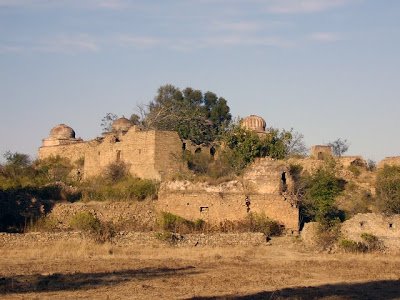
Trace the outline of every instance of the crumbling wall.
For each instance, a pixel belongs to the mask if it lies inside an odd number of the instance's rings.
[[[275,160],[271,158],[262,158],[257,160],[247,168],[243,176],[243,180],[244,188],[249,192],[265,194],[265,193],[272,194],[280,194],[285,191],[291,191],[293,187],[293,181],[290,175],[289,169],[286,163],[282,161]]]
[[[361,234],[366,233],[372,234],[382,240],[384,244],[389,250],[400,249],[400,215],[384,216],[386,215],[375,213],[367,213],[365,214],[358,214],[346,221],[342,225],[342,232],[345,238],[357,241],[362,241]]]
[[[322,160],[333,155],[332,152],[332,147],[327,145],[315,145],[311,147],[311,157],[314,159]]]
[[[87,178],[101,174],[108,165],[115,162],[123,162],[127,164],[131,174],[143,178],[156,179],[160,179],[160,175],[155,169],[155,163],[154,159],[155,155],[155,131],[128,131],[125,135],[117,137],[112,135],[107,136],[100,142],[91,142],[87,152],[85,154],[85,163],[84,170],[85,178]]]
[[[67,145],[49,146],[39,148],[39,158],[42,159],[51,156],[59,156],[67,158],[73,162],[84,157],[84,179],[103,174],[105,168],[110,164],[116,162],[125,162],[129,168],[129,172],[133,175],[142,178],[161,180],[161,179],[179,171],[184,166],[181,160],[182,144],[178,135],[176,132],[162,131],[140,131],[134,126],[125,133],[114,133],[108,134],[101,138],[86,142],[79,142]]]
[[[246,193],[241,182],[233,181],[215,187],[203,185],[193,185],[187,182],[177,183],[165,183],[161,186],[156,207],[158,211],[163,211],[170,212],[191,220],[202,219],[212,224],[217,224],[225,220],[237,221],[245,219],[250,212],[264,214],[268,217],[279,222],[284,225],[287,230],[298,231],[299,221],[299,210],[296,205],[280,194],[256,193]],[[246,205],[246,198],[250,201],[250,205]]]
[[[382,168],[385,166],[383,165],[396,166],[400,166],[400,156],[396,156],[392,157],[387,157],[378,163],[378,168]]]
[[[78,142],[71,144],[67,145],[49,146],[41,147],[39,148],[38,157],[40,159],[44,159],[50,157],[54,157],[58,156],[63,157],[69,159],[72,163],[84,158],[86,152],[88,148],[88,144],[85,142]]]

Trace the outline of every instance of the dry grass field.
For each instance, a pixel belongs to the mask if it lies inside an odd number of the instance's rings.
[[[126,246],[115,244],[95,244],[86,240],[59,240],[43,244],[0,244],[0,299],[7,299],[321,299],[400,299],[400,256],[385,254],[324,254],[305,249],[303,245],[287,237],[273,239],[271,245],[263,245],[252,247],[223,245],[219,247],[193,246],[176,247],[163,244],[135,245]]]

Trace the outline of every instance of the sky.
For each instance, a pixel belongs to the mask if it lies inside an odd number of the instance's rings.
[[[361,155],[376,162],[387,156],[400,155],[400,0],[129,0],[0,0],[0,153],[15,151],[35,156],[43,138],[47,137],[51,128],[60,123],[70,125],[79,137],[90,140],[101,134],[101,119],[109,112],[128,117],[137,111],[137,107],[151,101],[161,85],[172,84],[180,88],[190,87],[213,92],[227,99],[233,116],[261,115],[269,127],[293,129],[304,135],[307,146],[327,143],[338,138],[347,139],[350,144],[348,155]]]

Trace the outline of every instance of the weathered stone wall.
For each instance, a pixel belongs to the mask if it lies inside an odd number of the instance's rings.
[[[338,161],[344,166],[342,167],[357,166],[362,167],[366,167],[367,165],[366,161],[364,160],[362,156],[343,156],[339,158],[338,157]]]
[[[396,166],[400,166],[400,156],[396,156],[394,157],[387,157],[383,159],[383,160],[379,162],[378,167],[378,168],[382,168],[385,166],[383,165]]]
[[[84,157],[84,178],[89,178],[95,176],[101,175],[109,164],[120,161],[126,163],[129,167],[130,173],[141,178],[153,179],[160,180],[174,173],[179,172],[179,169],[185,167],[180,160],[182,151],[182,144],[178,135],[176,132],[162,131],[140,131],[133,127],[125,133],[105,135],[103,139],[98,139],[86,142],[80,142],[68,145],[50,146],[39,148],[39,158],[42,159],[51,156],[59,156],[67,158],[73,162]]]
[[[188,234],[183,236],[172,245],[174,247],[209,247],[256,246],[266,244],[265,234],[260,233],[218,233],[214,234]],[[0,233],[0,247],[24,247],[47,246],[64,241],[73,242],[84,242],[87,238],[83,232],[60,232],[54,233],[32,232],[25,234],[20,234]],[[168,246],[168,242],[158,239],[154,232],[118,232],[116,236],[112,238],[113,244],[119,247],[137,246],[142,247],[156,248]]]
[[[155,131],[129,131],[125,134],[117,138],[111,135],[106,137],[100,143],[91,142],[87,152],[85,154],[85,163],[84,170],[85,178],[100,175],[109,164],[119,161],[126,163],[129,167],[130,173],[141,178],[160,179],[160,175],[155,169]]]
[[[262,158],[256,160],[252,165],[247,168],[243,176],[243,181],[244,187],[247,192],[260,193],[275,194],[279,195],[283,190],[292,190],[293,186],[293,181],[289,173],[289,169],[286,163],[282,161],[275,160],[270,158]]]
[[[226,220],[237,221],[245,219],[249,212],[254,212],[260,214],[264,214],[268,217],[281,223],[289,230],[298,231],[299,221],[299,211],[295,204],[281,194],[264,193],[262,194],[245,192],[242,184],[236,181],[232,181],[215,187],[198,184],[193,185],[187,182],[177,183],[164,183],[160,189],[156,209],[160,211],[170,212],[191,220],[202,219],[212,224],[217,224],[222,221]],[[250,201],[249,211],[246,204],[246,196]]]
[[[325,145],[316,145],[311,147],[311,157],[315,159],[324,159],[324,158],[332,156],[332,147]]]
[[[365,214],[358,214],[346,221],[342,225],[342,232],[345,237],[357,241],[362,241],[361,234],[366,233],[372,234],[382,240],[384,244],[388,249],[393,250],[400,250],[400,215],[386,216],[382,214],[372,213]]]
[[[155,208],[155,201],[151,200],[144,201],[122,201],[118,202],[114,201],[108,202],[91,202],[85,203],[81,202],[73,203],[57,203],[52,209],[48,216],[57,221],[57,227],[62,230],[68,229],[71,218],[79,212],[88,212],[97,217],[100,221],[113,223],[117,228],[122,227],[125,229],[136,230],[151,230],[155,228],[157,215]]]
[[[85,142],[79,142],[67,145],[66,145],[39,147],[38,158],[40,159],[44,159],[53,156],[58,156],[63,157],[68,159],[72,162],[74,162],[83,158],[84,158],[86,152],[88,148],[88,144]]]
[[[177,133],[172,131],[155,131],[155,143],[154,147],[155,151],[154,164],[156,172],[160,175],[160,179],[166,179],[172,176],[178,174],[182,170],[187,169],[186,165],[183,161],[182,156],[182,143]]]

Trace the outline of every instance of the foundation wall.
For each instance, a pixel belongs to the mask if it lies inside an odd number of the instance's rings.
[[[242,220],[251,212],[260,214],[263,213],[268,217],[284,225],[286,229],[296,231],[299,229],[299,210],[282,196],[270,194],[253,194],[247,195],[251,203],[249,213],[245,202],[246,196],[244,193],[215,193],[200,191],[190,191],[186,192],[178,191],[166,191],[160,190],[156,208],[160,211],[170,212],[191,220],[201,219],[212,224],[217,224],[222,221],[227,220],[235,221]]]

